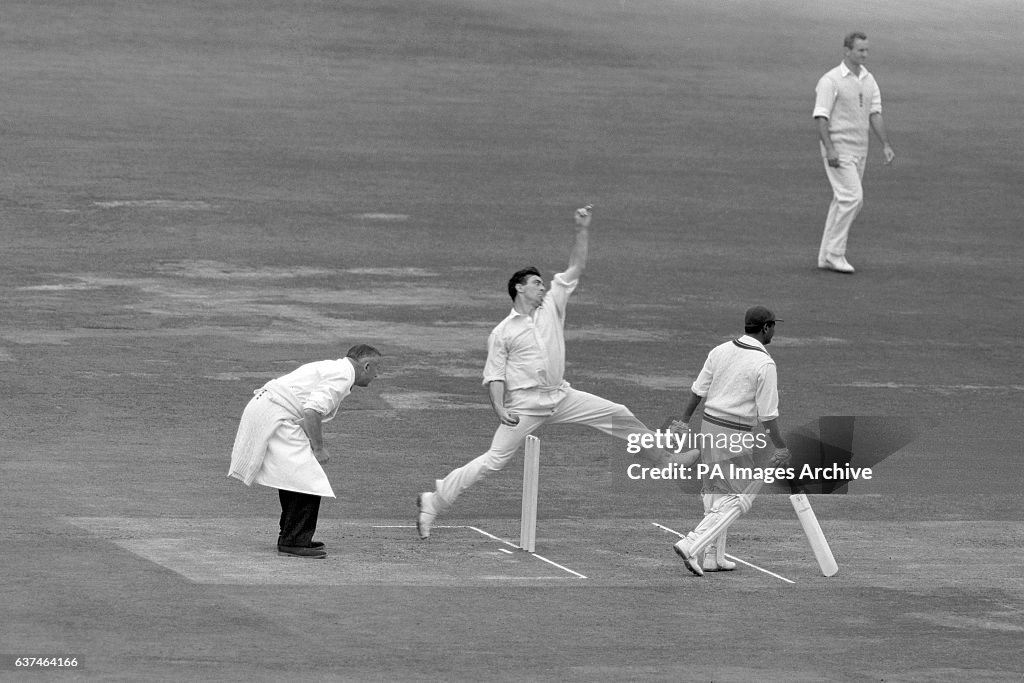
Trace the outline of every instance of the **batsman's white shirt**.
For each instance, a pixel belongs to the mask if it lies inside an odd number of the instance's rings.
[[[269,440],[262,466],[254,481],[265,486],[321,496],[335,497],[327,476],[313,454],[308,438],[298,421],[293,418],[283,421]],[[343,399],[349,395],[355,380],[355,370],[350,360],[346,358],[308,363],[264,386],[267,391],[287,394],[305,410],[313,410],[321,414],[325,423],[334,418]]]
[[[751,483],[748,479],[732,478],[730,464],[744,469],[755,466],[753,448],[747,446],[739,447],[739,442],[730,440],[750,435],[750,430],[757,422],[778,418],[778,400],[776,367],[774,361],[760,342],[746,334],[738,339],[721,344],[711,350],[703,368],[691,388],[694,393],[704,397],[704,417],[701,427],[702,434],[713,436],[712,443],[701,447],[701,455],[704,462],[709,465],[718,464],[723,468],[722,476],[713,475],[703,480],[702,493],[739,496],[735,501],[748,510],[752,499],[746,491]]]
[[[760,342],[752,337],[745,335],[736,340],[723,343],[711,350],[701,371],[691,388],[694,394],[705,397],[704,412],[714,417],[735,421],[748,426],[778,417],[778,398],[776,364]]]

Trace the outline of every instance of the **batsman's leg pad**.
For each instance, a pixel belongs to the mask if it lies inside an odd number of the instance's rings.
[[[716,537],[745,512],[740,501],[742,496],[730,494],[722,497],[694,530],[687,535],[687,539],[691,541],[691,552],[695,555],[702,552],[715,541]]]
[[[707,571],[727,571],[735,569],[735,564],[725,558],[725,552],[728,529],[726,528],[713,538],[704,551],[703,568]],[[719,505],[723,501],[727,494],[717,493],[702,493],[702,499],[706,515],[717,510]]]
[[[716,542],[716,556],[715,560],[719,571],[731,571],[736,569],[736,564],[726,558],[726,544],[728,529],[725,529],[719,536]]]

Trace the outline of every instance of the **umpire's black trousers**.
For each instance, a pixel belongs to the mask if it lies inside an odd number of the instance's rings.
[[[278,546],[301,547],[309,547],[316,529],[321,497],[314,495],[279,489],[279,494],[282,511],[280,522],[280,534],[278,540]]]

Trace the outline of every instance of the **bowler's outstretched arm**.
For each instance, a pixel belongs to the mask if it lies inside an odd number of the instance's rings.
[[[575,233],[575,241],[570,255],[569,264],[565,272],[565,279],[570,282],[578,280],[585,270],[589,248],[589,230],[592,214],[589,209],[577,211],[575,217],[576,228]]]

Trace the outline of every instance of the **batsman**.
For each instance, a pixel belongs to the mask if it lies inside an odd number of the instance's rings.
[[[741,515],[748,512],[763,479],[748,480],[732,478],[730,465],[749,470],[754,467],[752,447],[736,448],[760,421],[776,449],[771,461],[771,467],[784,466],[790,455],[778,425],[778,397],[776,363],[765,347],[773,340],[777,320],[773,312],[760,305],[746,310],[743,336],[715,347],[711,350],[701,371],[691,387],[691,392],[683,412],[681,425],[687,425],[700,403],[704,402],[702,421],[701,458],[707,466],[719,465],[722,475],[705,478],[702,493],[705,516],[696,528],[675,544],[675,550],[692,573],[702,577],[705,571],[726,571],[735,569],[735,564],[724,557],[728,527]]]
[[[490,474],[502,470],[516,453],[526,437],[545,424],[576,424],[590,426],[624,440],[631,434],[653,434],[626,406],[574,388],[564,379],[565,363],[564,329],[568,299],[577,287],[587,263],[592,206],[576,210],[574,217],[575,237],[567,268],[554,276],[547,287],[538,268],[528,267],[514,273],[506,284],[513,310],[490,332],[483,381],[499,424],[487,452],[435,481],[435,490],[419,493],[417,527],[421,539],[427,539],[437,516],[452,506],[460,494]],[[696,458],[696,451],[675,455],[659,450],[647,450],[644,455],[659,466],[677,460],[688,467]]]

